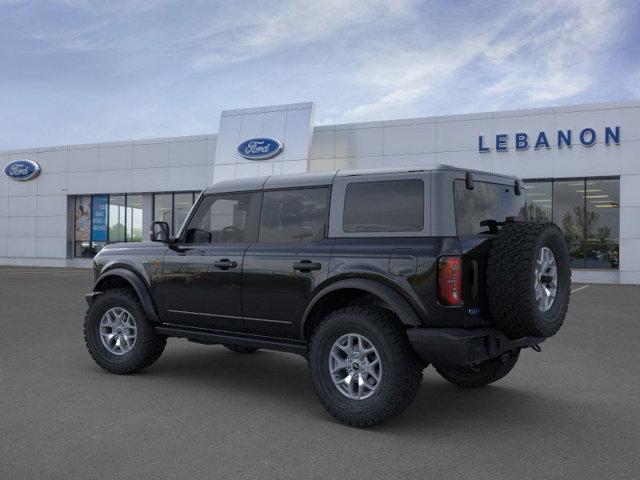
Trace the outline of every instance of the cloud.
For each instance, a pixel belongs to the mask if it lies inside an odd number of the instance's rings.
[[[215,131],[217,114],[224,108],[316,100],[319,123],[348,122],[541,106],[564,103],[603,101],[639,97],[638,64],[637,2],[622,3],[604,0],[451,2],[444,0],[250,0],[236,3],[226,0],[141,0],[137,1],[37,0],[30,2],[0,0],[0,61],[9,67],[2,72],[0,95],[5,114],[0,120],[5,147],[82,142]]]
[[[563,3],[562,6],[548,2],[537,2],[526,12],[531,15],[537,14],[532,23],[525,23],[517,34],[499,41],[499,48],[509,44],[511,51],[500,56],[487,55],[501,78],[484,89],[485,94],[507,97],[516,92],[524,92],[527,98],[536,103],[558,102],[582,93],[590,87],[593,81],[594,64],[598,55],[615,37],[615,31],[622,17],[608,0],[591,2],[574,1]],[[572,13],[563,15],[567,11]]]
[[[371,0],[364,2],[356,0],[328,0],[304,3],[294,0],[286,0],[274,4],[272,8],[246,8],[246,14],[232,17],[234,22],[230,24],[216,22],[196,34],[192,41],[198,48],[198,52],[193,59],[193,65],[199,69],[211,68],[258,58],[283,50],[336,38],[343,30],[370,25],[381,18],[398,18],[406,14],[413,2],[406,0]]]
[[[527,5],[517,1],[501,9],[501,15],[489,18],[474,17],[474,12],[469,12],[472,19],[464,21],[457,32],[444,38],[431,37],[426,33],[419,47],[407,47],[402,37],[396,42],[387,42],[384,46],[374,45],[366,52],[361,52],[362,65],[352,76],[371,90],[366,101],[347,110],[339,117],[339,121],[354,121],[370,119],[372,115],[402,115],[408,105],[430,97],[441,97],[454,90],[456,84],[476,85],[475,100],[480,107],[490,106],[513,105],[514,96],[524,104],[543,105],[565,101],[583,93],[593,84],[598,55],[611,43],[616,40],[622,17],[611,2],[604,0],[588,2],[573,0],[564,2],[538,1]]]

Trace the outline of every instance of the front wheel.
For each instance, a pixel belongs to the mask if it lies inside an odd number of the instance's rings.
[[[112,289],[103,293],[94,300],[87,312],[84,324],[84,335],[87,348],[91,356],[98,365],[111,373],[122,374],[129,374],[147,367],[154,363],[161,355],[166,345],[166,338],[156,331],[153,324],[147,317],[137,297],[130,289]]]
[[[309,364],[312,381],[317,396],[325,408],[340,421],[351,426],[366,427],[377,424],[404,411],[417,394],[422,380],[422,364],[409,344],[405,331],[395,316],[387,310],[370,307],[349,307],[334,312],[321,322],[314,332],[309,346]]]
[[[485,361],[474,367],[450,367],[436,366],[436,370],[443,378],[461,388],[475,388],[485,386],[499,380],[507,375],[514,367],[519,357],[520,350],[518,349],[506,353],[499,357]]]

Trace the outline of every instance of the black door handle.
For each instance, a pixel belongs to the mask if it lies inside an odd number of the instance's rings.
[[[320,270],[321,268],[321,264],[316,262],[312,262],[309,260],[302,260],[302,261],[294,263],[292,268],[301,272],[309,272],[313,270]]]
[[[214,266],[222,270],[226,270],[237,267],[237,262],[235,261],[231,261],[228,259],[222,259],[214,262]]]

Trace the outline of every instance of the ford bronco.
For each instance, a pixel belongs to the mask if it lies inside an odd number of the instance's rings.
[[[153,222],[149,242],[106,245],[93,261],[95,280],[83,329],[88,350],[98,366],[117,374],[130,374],[153,364],[161,355],[170,336],[205,344],[220,344],[241,355],[268,349],[300,354],[307,359],[313,388],[324,407],[343,423],[364,428],[403,412],[418,393],[424,369],[431,364],[445,380],[464,388],[482,387],[500,379],[512,371],[523,349],[534,348],[560,329],[567,311],[570,292],[570,257],[561,231],[553,224],[528,221],[524,184],[518,178],[439,165],[412,169],[353,171],[243,179],[218,183],[203,190],[177,234],[171,237],[167,223]]]

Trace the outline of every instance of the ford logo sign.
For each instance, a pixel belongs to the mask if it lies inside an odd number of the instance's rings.
[[[241,143],[237,148],[238,153],[244,158],[252,160],[265,160],[277,156],[283,149],[283,144],[278,140],[270,138],[252,138]]]
[[[6,165],[4,171],[7,176],[13,180],[20,181],[27,181],[37,177],[41,170],[39,164],[31,160],[25,159],[13,161]]]

